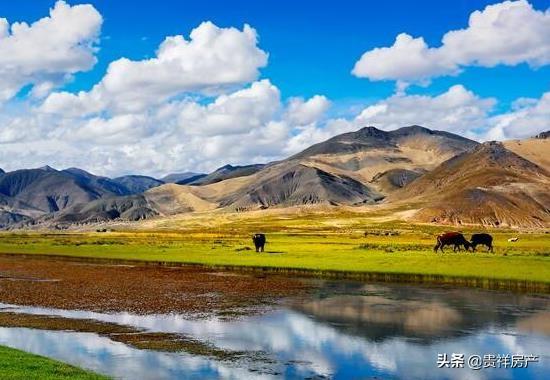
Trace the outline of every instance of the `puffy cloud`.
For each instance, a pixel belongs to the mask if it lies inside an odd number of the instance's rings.
[[[113,175],[131,172],[157,175],[173,171],[188,169],[208,171],[227,163],[242,164],[253,162],[266,162],[282,158],[289,150],[289,139],[294,135],[303,133],[300,126],[290,123],[287,117],[289,106],[281,101],[279,89],[268,80],[259,80],[242,89],[219,96],[211,100],[177,99],[137,112],[110,115],[102,113],[92,117],[82,117],[77,113],[53,114],[31,109],[26,116],[11,117],[12,124],[4,124],[0,138],[3,143],[0,153],[0,162],[7,162],[2,166],[11,169],[33,162],[32,167],[47,163],[57,167],[78,166],[103,174]],[[315,104],[329,102],[323,96],[299,101],[306,105],[305,109],[319,109]],[[31,129],[19,127],[22,125],[35,126]],[[317,123],[313,122],[308,126],[316,128]]]
[[[48,164],[58,167],[78,166],[99,174],[116,175],[130,172],[157,175],[180,170],[208,171],[227,163],[240,164],[271,161],[283,158],[335,135],[370,125],[392,130],[412,123],[478,138],[488,135],[503,138],[513,136],[529,136],[547,127],[550,98],[548,93],[539,99],[518,99],[512,111],[491,117],[495,99],[481,98],[459,84],[436,96],[397,94],[368,106],[361,111],[350,111],[348,118],[326,119],[330,101],[322,95],[282,101],[279,89],[268,80],[258,80],[259,69],[267,64],[267,54],[259,48],[256,32],[246,24],[242,29],[220,28],[206,21],[191,32],[189,39],[179,36],[165,38],[153,59],[134,61],[123,58],[112,62],[103,78],[89,91],[51,93],[38,107],[36,101],[7,102],[0,117],[0,162],[4,168],[10,169]],[[48,17],[25,28],[39,30],[37,25],[56,23],[70,14],[70,23],[56,26],[65,30],[61,37],[45,29],[41,34],[51,33],[55,40],[80,41],[61,43],[59,54],[67,49],[80,59],[54,61],[45,45],[45,67],[51,64],[60,71],[38,70],[38,63],[2,65],[10,58],[0,57],[0,84],[12,79],[16,85],[0,87],[8,90],[9,96],[23,84],[32,83],[35,96],[47,94],[68,75],[95,63],[93,41],[97,31],[92,31],[91,24],[73,25],[73,20],[95,10],[90,6],[69,6],[59,1]],[[372,75],[379,79],[415,80],[419,78],[429,79],[430,73],[454,72],[472,60],[445,54],[445,60],[436,58],[446,46],[458,46],[469,38],[466,32],[483,24],[475,18],[491,19],[485,14],[498,11],[502,5],[480,12],[464,31],[457,31],[440,49],[429,48],[423,40],[404,35],[397,36],[396,48],[379,49],[368,58],[379,63],[385,60],[398,61],[402,55],[408,59],[408,73],[402,74],[399,65],[370,67]],[[0,19],[0,45],[11,38],[10,44],[22,43],[28,34]],[[544,21],[547,16],[530,8],[526,2],[511,4],[513,16],[500,16],[503,25],[510,25],[509,17],[518,17],[514,6],[523,6],[526,14],[536,13]],[[544,62],[544,49],[537,55],[523,56],[523,60],[535,65]],[[491,65],[490,61],[478,52],[476,64]],[[486,23],[488,30],[501,21]],[[99,27],[102,18],[98,14],[97,21]],[[508,55],[506,63],[514,62]]]
[[[132,144],[154,135],[159,141],[163,140],[165,146],[173,146],[196,137],[211,141],[217,137],[224,139],[231,135],[241,135],[256,129],[260,129],[270,122],[276,119],[281,107],[279,90],[266,79],[252,83],[249,87],[227,94],[221,95],[206,104],[189,99],[172,101],[141,112],[118,114],[111,116],[105,115],[83,118],[71,112],[61,116],[38,112],[34,116],[40,116],[57,126],[48,136],[71,141],[77,141],[100,145],[110,144],[119,145]],[[197,144],[209,147],[208,143],[201,143],[196,139]]]
[[[57,114],[67,116],[71,116],[86,115],[94,113],[99,113],[106,105],[105,99],[102,99],[100,93],[94,91],[88,92],[82,91],[77,94],[73,94],[68,92],[56,92],[49,95],[45,100],[39,109],[46,113]]]
[[[391,47],[378,48],[365,52],[355,65],[352,71],[354,75],[375,80],[395,80],[408,83],[412,82],[425,81],[432,77],[455,74],[463,67],[472,65],[486,67],[493,67],[500,64],[511,65],[526,63],[533,67],[539,67],[550,63],[550,10],[542,11],[535,10],[526,0],[508,1],[488,6],[482,11],[476,11],[471,14],[467,28],[447,32],[442,39],[442,46],[435,48],[428,47],[422,37],[414,38],[407,34],[399,34]]]
[[[320,119],[330,106],[330,101],[324,96],[320,95],[316,95],[306,101],[302,98],[293,98],[289,100],[286,116],[290,123],[298,125],[307,125],[315,122]]]
[[[502,3],[488,6],[482,11],[475,11],[470,15],[468,27],[464,29],[449,32],[442,38],[443,45],[441,49],[445,55],[458,64],[465,65],[472,64],[487,67],[493,67],[499,64],[514,65],[525,62],[534,68],[550,63],[550,10],[542,11],[537,11],[525,0],[518,1],[506,1]]]
[[[315,143],[325,140],[335,135],[356,130],[366,126],[373,126],[385,130],[392,130],[405,126],[415,124],[421,125],[431,129],[442,130],[467,136],[471,138],[482,139],[490,125],[490,113],[497,100],[490,98],[481,98],[461,85],[454,85],[444,93],[434,96],[397,94],[368,106],[361,111],[354,117],[348,119],[342,118],[328,120],[322,125],[312,125],[294,130],[294,134],[289,140],[285,148],[285,153],[294,153],[304,149]]]
[[[148,134],[148,129],[146,125],[147,121],[146,115],[138,114],[125,114],[121,115],[117,115],[111,118],[94,117],[83,122],[81,126],[75,130],[76,128],[66,129],[67,133],[62,134],[70,141],[92,141],[98,144],[127,144],[137,142]]]
[[[276,113],[281,107],[279,90],[267,80],[263,80],[254,83],[249,87],[227,95],[221,95],[212,103],[204,105],[194,102],[184,102],[178,120],[180,125],[187,133],[197,135],[222,135],[247,132],[252,129],[260,127],[274,118]]]
[[[363,127],[351,119],[338,118],[340,119],[328,119],[324,124],[311,124],[294,128],[292,132],[292,136],[288,139],[283,152],[286,156],[297,153],[309,147],[314,144],[321,142],[339,134],[356,130]]]
[[[255,80],[259,74],[259,69],[267,64],[267,54],[257,47],[257,35],[255,30],[247,24],[241,30],[234,28],[220,28],[210,22],[204,22],[191,31],[189,41],[180,35],[166,38],[159,47],[155,58],[138,61],[133,61],[126,58],[118,59],[110,64],[104,77],[90,92],[81,92],[75,95],[64,92],[51,94],[44,104],[43,111],[63,113],[70,108],[81,113],[92,113],[108,107],[116,112],[138,112],[149,106],[161,103],[172,97],[184,93],[216,94],[235,86]]]
[[[487,138],[494,140],[499,140],[515,138],[521,138],[532,137],[540,132],[550,130],[550,92],[545,92],[540,99],[518,99],[515,103],[512,111],[495,116],[490,121],[492,127],[487,134]]]
[[[433,129],[444,130],[461,134],[472,134],[476,131],[486,127],[489,113],[497,101],[491,98],[481,98],[461,85],[455,85],[445,92],[437,96],[415,95],[396,95],[365,108],[355,119],[355,123],[361,125],[372,125],[389,130],[412,124],[418,124]]]
[[[18,166],[28,161],[45,162],[60,166],[80,166],[106,174],[117,174],[132,171],[154,174],[188,168],[207,170],[226,163],[244,163],[250,160],[263,161],[279,158],[291,128],[283,118],[285,106],[281,102],[279,90],[267,80],[256,81],[244,88],[238,89],[257,78],[261,67],[267,63],[267,54],[257,47],[256,31],[246,24],[241,30],[234,28],[220,28],[209,22],[204,22],[191,32],[189,41],[182,36],[169,37],[160,45],[155,58],[139,61],[120,59],[111,63],[104,77],[90,90],[77,93],[61,92],[51,94],[38,107],[27,106],[27,110],[16,115],[2,115],[5,120],[0,139],[3,144],[2,155],[7,162],[10,155],[18,156]],[[82,150],[94,157],[93,162],[82,158]]]
[[[355,65],[352,72],[355,76],[368,78],[372,80],[398,80],[402,81],[425,80],[433,76],[451,73],[457,71],[457,66],[453,62],[446,60],[442,60],[437,49],[429,48],[422,37],[418,38],[414,38],[406,33],[402,33],[397,36],[394,44],[390,47],[376,48],[363,54],[359,61]]]
[[[29,25],[24,22],[15,22],[10,26],[6,19],[0,19],[0,101],[10,99],[24,86],[30,84],[34,85],[32,93],[37,96],[44,96],[56,86],[62,83],[69,78],[71,74],[92,68],[96,62],[95,53],[96,49],[94,45],[102,23],[102,18],[92,5],[81,5],[71,6],[63,1],[58,1],[50,11],[49,17],[45,17]]]
[[[530,136],[548,128],[550,109],[550,92],[537,99],[519,99],[511,111],[495,116],[491,113],[496,100],[477,96],[459,84],[438,95],[395,95],[370,105],[349,118],[321,119],[327,100],[319,97],[282,102],[279,89],[267,80],[260,80],[240,90],[218,96],[210,101],[183,99],[173,100],[140,112],[89,117],[74,115],[54,115],[31,110],[10,118],[4,115],[0,137],[0,160],[7,169],[48,164],[59,167],[79,166],[99,174],[116,175],[130,172],[156,175],[187,169],[208,171],[227,163],[242,164],[281,159],[335,135],[370,125],[389,130],[412,124],[419,124],[434,129],[445,130],[481,140],[485,138],[505,138]],[[289,117],[304,114],[309,117]]]

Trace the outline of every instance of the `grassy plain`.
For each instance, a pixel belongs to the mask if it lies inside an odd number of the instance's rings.
[[[30,379],[53,380],[70,379],[81,380],[93,380],[108,379],[108,377],[103,376],[46,358],[21,351],[3,346],[0,346],[0,379],[19,380],[17,379],[26,380]]]
[[[208,214],[151,221],[136,225],[119,225],[107,227],[110,232],[82,231],[49,233],[29,232],[5,233],[0,235],[0,253],[17,253],[67,256],[87,258],[198,264],[234,267],[255,267],[292,272],[308,272],[327,275],[349,274],[374,279],[451,282],[471,279],[522,283],[534,283],[550,285],[550,235],[542,231],[517,231],[502,229],[488,231],[495,237],[495,253],[488,253],[480,246],[477,253],[453,252],[449,247],[444,255],[432,252],[436,234],[457,228],[428,225],[414,225],[404,222],[386,221],[372,213],[368,218],[360,213],[339,211],[335,212],[323,212],[220,214]],[[265,253],[254,253],[250,237],[253,232],[266,232],[268,242]],[[461,231],[468,237],[471,232],[479,232],[480,228],[462,227]],[[519,236],[519,241],[510,244],[506,239]]]

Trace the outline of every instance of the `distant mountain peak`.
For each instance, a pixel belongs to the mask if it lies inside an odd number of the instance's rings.
[[[147,176],[141,175],[127,175],[115,178],[114,177],[113,181],[123,186],[129,190],[133,194],[137,194],[142,193],[147,190],[164,184],[164,182],[155,178]]]
[[[227,164],[223,166],[216,169],[214,172],[223,171],[231,171],[239,169],[244,169],[258,167],[262,167],[265,165],[263,164],[255,164],[241,165],[237,165]]]
[[[341,154],[354,154],[375,149],[387,149],[390,151],[394,151],[403,145],[409,144],[413,144],[417,150],[426,149],[437,149],[443,152],[451,152],[456,154],[469,149],[478,144],[476,142],[452,133],[441,131],[434,131],[418,125],[413,125],[390,131],[381,130],[373,126],[364,127],[356,131],[344,133],[333,137],[325,141],[313,145],[301,152],[291,157],[290,159],[301,159],[308,158],[320,155]]]
[[[162,182],[162,181],[150,176],[143,175],[137,174],[130,174],[126,175],[114,178],[114,180],[118,180],[126,178],[139,179],[148,179],[160,182]]]
[[[246,176],[253,174],[265,167],[265,164],[234,165],[227,164],[206,175],[197,175],[195,180],[190,181],[188,180],[177,182],[179,184],[202,185],[210,184],[221,181],[227,179],[239,177]]]
[[[69,167],[71,168],[64,169],[64,171],[69,172],[81,173],[92,174],[87,171],[83,169],[75,167]]]
[[[404,200],[413,198],[422,205],[413,217],[419,220],[433,222],[459,224],[468,223],[495,226],[542,226],[550,220],[548,209],[547,185],[550,175],[545,169],[509,150],[501,142],[490,141],[477,145],[474,149],[462,153],[444,162],[392,195],[392,200]]]
[[[387,137],[391,135],[396,136],[410,135],[419,134],[425,134],[432,135],[437,133],[440,131],[435,131],[425,127],[418,125],[410,125],[393,130],[389,131],[382,130],[373,126],[364,127],[354,133],[360,136],[371,137]]]
[[[471,156],[475,165],[480,166],[488,162],[494,165],[505,168],[517,168],[521,172],[527,170],[537,172],[546,171],[543,168],[506,148],[502,142],[496,141],[489,141],[481,144],[474,149]]]
[[[89,172],[85,170],[75,167],[72,167],[62,170],[62,172],[67,173],[71,175],[86,178],[92,178],[96,177],[96,176]]]
[[[478,149],[496,149],[501,150],[505,149],[502,143],[498,141],[492,140],[493,141],[488,141],[481,143],[478,147]]]
[[[44,165],[46,166],[39,167],[38,170],[49,171],[57,171],[57,170],[48,165]]]
[[[478,145],[474,150],[475,153],[475,151],[496,152],[500,152],[507,151],[507,150],[502,143],[498,141],[493,140],[491,141],[486,141]]]
[[[550,129],[549,131],[545,131],[540,133],[535,136],[536,139],[549,139],[550,137]]]
[[[234,166],[230,164],[227,164],[223,166],[218,168],[217,170],[216,168],[216,171],[227,170],[231,170],[235,168]]]
[[[505,148],[501,142],[497,141],[486,141],[477,146],[472,152],[473,153],[478,155],[483,154],[490,158],[494,161],[499,161],[509,156],[515,156],[520,157],[511,151]]]
[[[159,179],[166,183],[178,183],[182,181],[186,181],[201,175],[205,175],[207,174],[192,172],[187,171],[185,172],[175,173],[171,173]]]
[[[412,125],[410,126],[402,127],[393,131],[392,130],[392,134],[406,135],[421,134],[426,134],[431,135],[437,132],[428,128],[418,125]]]
[[[0,170],[0,174],[4,174],[5,172],[1,167]]]
[[[373,126],[367,126],[360,129],[356,132],[355,133],[360,136],[364,136],[366,137],[370,136],[375,137],[384,137],[389,133],[387,132],[379,129]]]

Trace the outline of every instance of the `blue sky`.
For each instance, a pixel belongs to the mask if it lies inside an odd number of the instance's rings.
[[[285,157],[333,135],[371,125],[388,130],[414,124],[456,133],[478,140],[524,138],[550,128],[550,4],[548,0],[488,1],[271,1],[220,1],[197,2],[168,0],[126,2],[106,0],[73,1],[37,0],[0,3],[0,168],[48,165],[60,167],[77,166],[102,174],[144,173],[154,174],[185,170],[207,171],[227,163],[238,164],[264,162]],[[165,47],[169,54],[162,58],[156,54]],[[82,155],[83,150],[94,156],[90,160]]]
[[[432,1],[261,1],[209,1],[203,2],[168,0],[122,2],[107,0],[91,1],[70,1],[70,4],[91,3],[104,17],[98,62],[92,71],[77,74],[74,82],[67,84],[65,88],[72,91],[91,88],[103,75],[108,64],[117,58],[126,57],[137,60],[152,56],[162,40],[169,35],[186,34],[203,21],[209,20],[221,27],[241,27],[246,22],[258,31],[261,48],[269,53],[269,65],[262,70],[262,77],[268,78],[279,87],[284,97],[299,96],[309,97],[320,93],[335,101],[365,104],[392,95],[395,85],[390,81],[374,82],[349,75],[354,63],[363,52],[379,46],[391,46],[396,35],[402,32],[424,37],[430,46],[437,46],[446,31],[465,27],[470,12],[481,9],[496,1],[454,1],[450,2]],[[525,63],[513,67],[501,66],[494,68],[468,68],[461,75],[436,79],[431,86],[411,88],[411,93],[435,94],[459,82],[483,97],[495,97],[501,100],[500,106],[505,107],[517,97],[538,97],[550,87],[550,65],[533,71]],[[2,16],[12,20],[35,20],[44,16],[45,10],[54,4],[50,0],[34,0],[30,2],[4,2],[0,7]],[[535,8],[543,10],[550,6],[549,1],[530,1]]]

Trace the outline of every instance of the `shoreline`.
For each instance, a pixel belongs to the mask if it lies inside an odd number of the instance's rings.
[[[163,260],[133,259],[112,258],[81,256],[41,253],[19,253],[1,252],[0,257],[39,259],[97,264],[128,265],[162,267],[189,267],[265,275],[297,275],[297,277],[342,280],[423,285],[437,285],[454,286],[516,292],[521,293],[535,293],[550,294],[550,282],[528,280],[488,278],[474,276],[446,275],[414,273],[333,270],[276,266],[238,265],[219,264]]]
[[[5,378],[17,379],[30,378],[63,379],[86,380],[106,380],[111,379],[111,377],[95,372],[89,369],[69,364],[46,356],[40,355],[2,344],[0,347],[0,360],[3,364],[0,367],[0,377]]]

